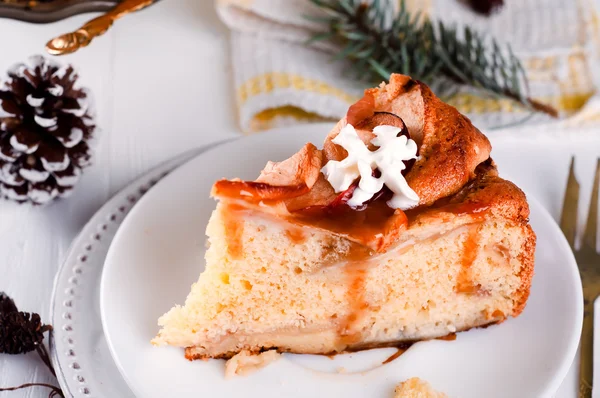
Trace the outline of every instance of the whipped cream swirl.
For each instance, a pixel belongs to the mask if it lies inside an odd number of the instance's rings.
[[[342,192],[348,189],[356,179],[361,178],[348,203],[352,207],[359,207],[371,198],[386,185],[393,193],[393,198],[386,203],[392,208],[405,210],[416,206],[419,202],[419,197],[410,187],[401,172],[407,167],[404,162],[417,157],[417,146],[415,142],[403,135],[398,136],[402,129],[393,126],[385,125],[375,127],[373,131],[376,137],[371,140],[371,144],[379,148],[374,151],[370,151],[360,138],[351,124],[347,124],[331,142],[341,146],[348,152],[348,156],[340,161],[329,161],[321,170],[336,192]],[[375,169],[379,170],[380,176],[376,177],[372,174]]]

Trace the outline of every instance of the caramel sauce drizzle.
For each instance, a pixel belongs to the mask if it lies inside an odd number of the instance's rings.
[[[348,303],[348,313],[346,317],[342,319],[338,329],[338,345],[343,349],[349,348],[348,347],[361,341],[362,335],[362,330],[356,330],[369,308],[369,304],[365,296],[368,273],[370,267],[369,258],[375,253],[365,246],[353,242],[346,256],[347,263],[344,266],[343,270],[345,278],[348,282],[348,287],[346,293],[346,300]]]
[[[346,294],[346,298],[349,308],[349,313],[342,321],[339,328],[339,345],[347,347],[360,341],[362,335],[361,331],[354,330],[364,315],[368,307],[365,297],[366,277],[367,271],[363,262],[349,262],[345,267],[344,271],[349,282],[349,285]]]
[[[457,334],[455,333],[450,333],[450,334],[436,338],[438,340],[448,341],[452,341],[456,340],[457,336]]]
[[[453,214],[458,216],[470,215],[474,222],[479,222],[483,221],[489,209],[489,205],[484,203],[477,202],[455,203],[449,203],[446,197],[436,202],[430,206],[420,206],[406,211],[409,225],[420,215],[432,211],[441,211]]]
[[[384,361],[383,360],[382,365],[389,363],[400,357],[403,354],[411,347],[413,343],[411,342],[406,342],[408,343],[403,343],[397,346],[397,352],[396,352]]]
[[[481,286],[474,284],[472,276],[472,266],[477,256],[477,252],[480,238],[479,228],[475,227],[471,227],[464,243],[461,264],[461,268],[458,273],[456,287],[456,292],[460,293],[473,294],[477,293],[481,290]]]
[[[226,210],[222,212],[224,219],[224,224],[226,231],[225,235],[226,239],[227,251],[230,256],[235,259],[240,258],[243,252],[243,244],[242,237],[244,229],[244,222],[239,215],[243,208],[242,206],[232,204],[228,204]]]
[[[386,240],[390,238],[387,232],[396,230],[399,224],[406,226],[408,221],[404,212],[395,210],[389,207],[385,201],[376,201],[371,203],[363,210],[355,210],[344,204],[331,209],[320,207],[308,208],[294,213],[293,221],[301,225],[313,226],[319,228],[363,242],[369,242],[369,247],[378,248],[385,246]]]
[[[304,232],[301,228],[290,228],[285,231],[285,234],[290,241],[291,241],[296,244],[300,244],[305,242],[307,238],[305,233]]]
[[[455,204],[447,206],[449,211],[458,216],[469,215],[472,217],[473,221],[479,222],[483,221],[489,209],[489,205],[487,204],[476,202],[468,202],[466,203]]]
[[[392,362],[406,352],[415,342],[405,342],[397,346],[397,351],[384,361],[383,360],[382,365]],[[457,337],[457,333],[450,333],[450,334],[436,338],[436,340],[450,341],[454,341]]]

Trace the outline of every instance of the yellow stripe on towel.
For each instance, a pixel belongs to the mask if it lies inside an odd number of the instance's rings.
[[[237,91],[238,106],[241,106],[253,97],[263,94],[268,94],[276,90],[283,90],[288,89],[314,93],[335,97],[350,105],[356,101],[358,97],[319,80],[307,78],[297,74],[278,72],[272,72],[260,75],[248,80],[239,87]],[[306,111],[296,106],[282,105],[282,106],[266,109],[253,116],[247,129],[251,132],[260,131],[277,126],[316,121],[331,120],[317,114]],[[526,111],[514,101],[507,99],[496,99],[469,93],[461,93],[447,100],[450,104],[458,108],[461,112],[469,114],[498,113],[496,112],[518,113]],[[570,85],[571,89],[559,95],[535,98],[554,107],[560,111],[569,114],[579,110],[595,92],[588,89],[584,92],[577,90],[573,91],[574,85]],[[552,65],[553,61],[549,58],[537,62],[539,67],[544,68]],[[580,74],[579,79],[585,76]]]
[[[264,110],[256,114],[250,122],[248,133],[253,133],[287,125],[293,125],[305,123],[310,123],[330,121],[334,123],[338,119],[327,118],[312,112],[308,112],[298,107],[288,105]]]
[[[337,97],[350,105],[359,98],[326,83],[315,79],[306,78],[297,74],[274,72],[260,75],[250,79],[243,83],[238,89],[237,96],[239,105],[243,104],[250,98],[262,94],[267,94],[277,89],[294,89],[300,91],[305,91]]]

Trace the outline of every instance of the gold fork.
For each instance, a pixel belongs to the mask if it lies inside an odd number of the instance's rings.
[[[598,201],[600,181],[600,157],[597,162],[591,201],[581,246],[579,250],[575,250],[575,240],[577,225],[578,211],[579,185],[574,174],[574,158],[572,158],[561,218],[560,225],[575,255],[579,269],[583,287],[584,303],[584,319],[580,345],[580,352],[579,397],[584,398],[590,398],[592,393],[593,367],[593,329],[594,301],[600,294],[600,255],[597,251],[598,248],[596,244],[598,216]]]

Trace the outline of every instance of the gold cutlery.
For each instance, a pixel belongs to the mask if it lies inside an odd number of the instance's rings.
[[[584,300],[584,319],[580,345],[579,398],[590,398],[592,394],[593,368],[593,333],[594,301],[600,294],[600,255],[597,250],[598,199],[600,180],[600,158],[597,162],[590,206],[581,246],[579,250],[575,250],[575,241],[578,213],[579,185],[574,174],[574,158],[572,158],[561,218],[560,225],[575,255],[582,280]]]
[[[93,39],[105,33],[112,25],[116,20],[128,14],[142,9],[152,4],[155,0],[123,0],[112,9],[106,13],[88,22],[79,29],[74,32],[63,34],[49,41],[46,45],[46,51],[52,55],[62,55],[72,53],[90,44]]]

